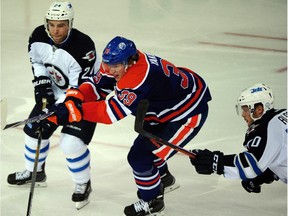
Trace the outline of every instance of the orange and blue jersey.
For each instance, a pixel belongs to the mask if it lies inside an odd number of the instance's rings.
[[[85,120],[107,124],[110,124],[123,118],[130,114],[135,115],[139,101],[143,99],[148,99],[150,104],[145,119],[151,124],[156,124],[177,121],[199,114],[202,106],[206,105],[211,99],[210,92],[204,80],[196,73],[187,68],[177,67],[168,61],[154,55],[147,54],[139,51],[140,56],[139,60],[131,67],[129,67],[124,75],[118,82],[101,67],[95,77],[88,82],[84,83],[80,87],[81,92],[85,95],[85,98],[91,98],[84,101],[88,103],[83,103],[83,111]],[[114,90],[115,95],[109,98],[105,97]]]
[[[140,59],[132,66],[128,68],[126,72],[118,82],[101,67],[96,76],[80,86],[80,91],[84,94],[85,99],[82,105],[84,119],[89,121],[110,124],[121,119],[130,114],[135,115],[139,101],[143,99],[149,99],[149,107],[145,117],[145,121],[143,126],[145,130],[177,146],[183,147],[197,135],[206,120],[208,113],[208,106],[207,102],[211,100],[210,92],[204,80],[196,73],[186,68],[177,67],[168,61],[154,55],[150,55],[139,51]],[[177,152],[168,146],[162,146],[140,135],[138,135],[129,151],[127,158],[129,163],[133,170],[134,178],[141,196],[144,201],[148,201],[154,198],[159,191],[161,180],[160,176],[167,171],[167,166],[166,161]],[[112,96],[109,95],[113,90],[115,94]]]

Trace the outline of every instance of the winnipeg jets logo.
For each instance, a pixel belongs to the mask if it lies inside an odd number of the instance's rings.
[[[84,57],[81,58],[89,61],[89,62],[94,60],[96,56],[94,51],[92,51],[94,50],[90,51],[87,53],[86,54]]]
[[[51,64],[45,64],[46,68],[51,79],[58,87],[62,89],[66,89],[67,88],[69,83],[68,79],[65,74],[61,71],[61,69]]]

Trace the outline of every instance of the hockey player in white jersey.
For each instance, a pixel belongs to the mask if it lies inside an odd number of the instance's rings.
[[[97,72],[100,63],[97,57],[94,43],[89,36],[73,28],[74,11],[70,2],[60,2],[56,1],[51,4],[45,16],[44,24],[36,28],[30,36],[28,49],[34,77],[33,83],[36,103],[30,114],[30,117],[37,115],[42,112],[42,99],[45,98],[47,102],[47,109],[56,103],[61,102],[65,99],[65,93],[68,88],[78,86],[90,76]],[[61,131],[60,146],[66,158],[67,165],[75,185],[75,190],[72,196],[72,201],[76,202],[76,207],[80,208],[87,204],[89,195],[91,191],[90,172],[90,153],[87,147],[92,138],[96,124],[85,121],[65,124]],[[36,132],[41,124],[44,130],[42,134],[42,140],[40,148],[39,161],[37,169],[36,187],[46,186],[45,162],[48,155],[50,143],[49,139],[58,126],[46,120],[44,120],[40,123],[29,124],[24,127],[25,137],[25,170],[20,172],[13,173],[8,176],[7,180],[9,184],[18,186],[30,184],[33,170],[38,136]]]
[[[267,184],[271,183],[275,180],[280,180],[287,184],[287,136],[288,132],[287,125],[287,109],[274,109],[274,97],[271,89],[263,84],[259,83],[242,91],[238,99],[238,103],[236,106],[238,113],[242,115],[248,126],[243,145],[247,150],[237,154],[225,155],[219,151],[211,151],[207,149],[203,150],[193,150],[197,155],[196,160],[191,159],[191,163],[195,166],[196,171],[200,174],[210,174],[212,173],[223,174],[225,178],[232,179],[241,179],[242,186],[248,193],[260,193],[262,184]]]

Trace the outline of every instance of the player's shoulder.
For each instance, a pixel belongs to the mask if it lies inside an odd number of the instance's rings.
[[[136,64],[131,67],[123,77],[119,82],[118,80],[117,87],[120,89],[128,88],[131,89],[135,89],[142,85],[145,81],[149,73],[149,65],[147,61],[146,56],[144,53],[140,52],[139,51],[140,57]]]
[[[93,47],[95,46],[94,42],[91,38],[91,37],[84,33],[78,30],[79,29],[72,28],[71,33],[71,37],[72,43],[75,43],[77,45],[82,46],[86,47],[84,46],[90,47],[92,46]]]
[[[65,50],[76,59],[85,58],[83,59],[91,60],[91,61],[96,58],[96,52],[95,45],[92,39],[87,35],[83,33],[78,30],[73,28],[67,41],[63,46],[60,47],[64,50]]]
[[[41,26],[36,27],[32,32],[29,38],[29,43],[38,42],[44,42],[49,43],[50,39],[49,36],[48,36],[46,31],[44,25],[39,25]]]
[[[287,113],[287,110],[285,109],[273,109],[269,110],[265,113],[261,119],[262,120],[265,122],[268,122],[276,116],[277,116],[282,113],[286,111]]]

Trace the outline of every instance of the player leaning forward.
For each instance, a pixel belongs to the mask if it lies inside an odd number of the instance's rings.
[[[237,154],[224,155],[222,152],[218,151],[213,152],[207,149],[203,150],[194,150],[197,155],[196,159],[191,159],[192,164],[195,166],[196,170],[199,174],[213,174],[211,173],[223,174],[226,179],[242,179],[242,185],[247,192],[260,193],[262,184],[269,184],[278,179],[287,184],[287,135],[288,131],[287,126],[287,109],[274,109],[274,97],[271,89],[266,84],[258,83],[242,91],[238,99],[237,109],[239,114],[243,117],[248,127],[243,144],[246,150]]]
[[[150,103],[145,119],[144,129],[178,146],[185,146],[199,132],[207,117],[208,111],[208,101],[212,100],[209,90],[204,80],[196,73],[186,68],[178,67],[167,61],[154,55],[147,54],[136,49],[134,42],[125,38],[117,36],[109,42],[102,54],[102,63],[100,69],[94,78],[83,84],[77,89],[68,91],[65,103],[58,106],[62,108],[53,119],[59,122],[67,121],[76,113],[76,117],[95,122],[110,124],[123,118],[130,114],[135,115],[137,106],[141,99],[148,99]],[[159,216],[164,208],[163,189],[174,183],[175,179],[169,172],[166,161],[176,153],[173,149],[153,143],[145,137],[138,135],[128,153],[128,161],[133,170],[133,174],[138,190],[138,196],[140,200],[124,209],[125,215],[132,216],[139,216],[151,214]],[[106,89],[106,93],[115,90],[115,96],[97,102],[99,96],[105,94],[99,88]],[[94,102],[82,103],[83,99]],[[76,109],[82,104],[82,111]]]
[[[74,13],[72,6],[69,2],[53,2],[45,15],[45,24],[40,26],[35,29],[29,39],[29,52],[34,78],[33,82],[35,90],[35,99],[36,103],[29,117],[39,114],[42,109],[42,100],[44,97],[47,101],[47,108],[51,107],[55,102],[64,101],[66,90],[70,87],[77,87],[90,75],[97,69],[96,52],[94,42],[86,35],[76,29],[72,28]],[[84,120],[79,122],[65,124],[62,129],[61,133],[60,146],[64,153],[69,170],[75,183],[75,191],[72,196],[72,200],[78,204],[87,199],[91,190],[90,181],[90,154],[87,146],[91,140],[96,124]],[[31,182],[31,177],[33,169],[38,136],[36,132],[39,127],[39,123],[34,123],[25,126],[24,130],[25,134],[25,171],[13,173],[8,176],[8,183],[12,185],[24,185]],[[49,139],[58,126],[45,119],[42,123],[44,130],[40,150],[39,161],[37,171],[36,185],[45,185],[46,177],[44,167],[50,144]]]

